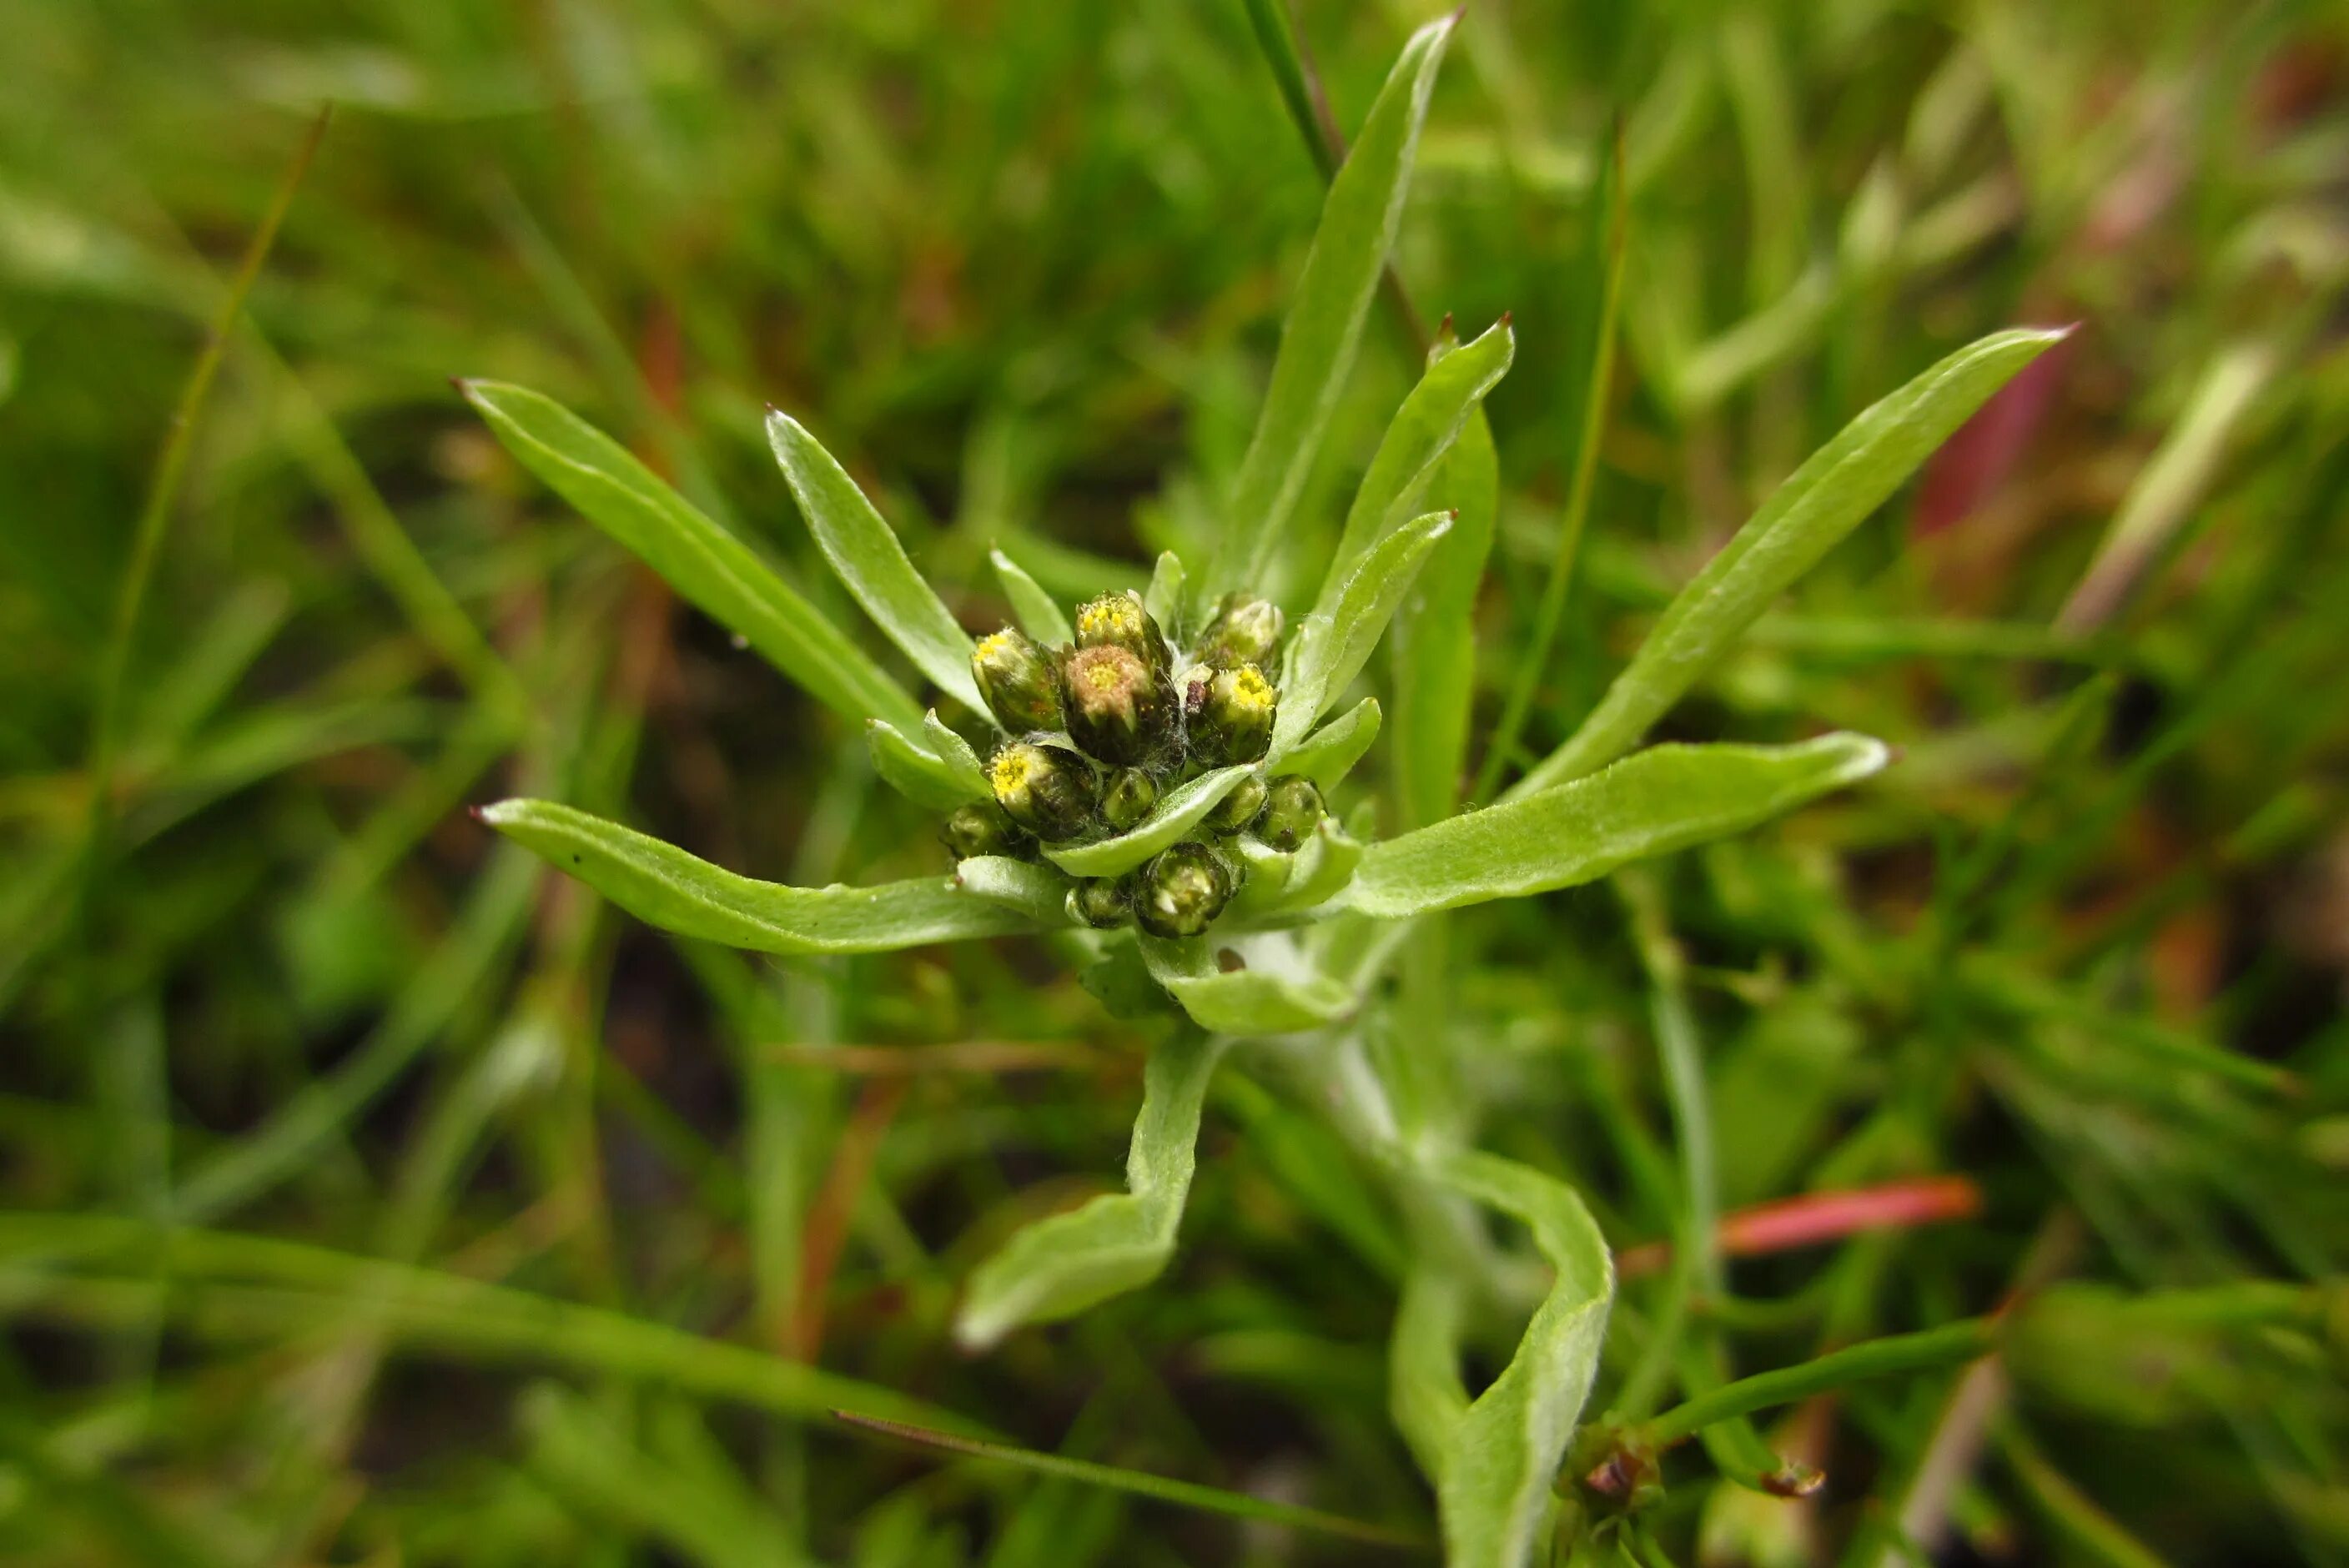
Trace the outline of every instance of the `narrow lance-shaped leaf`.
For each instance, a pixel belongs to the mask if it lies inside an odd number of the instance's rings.
[[[1424,1257],[1413,1266],[1404,1278],[1390,1337],[1388,1367],[1390,1416],[1424,1474],[1433,1479],[1441,1477],[1470,1402],[1460,1371],[1466,1283],[1459,1272]]]
[[[1021,1325],[1061,1319],[1154,1279],[1170,1259],[1195,1165],[1195,1149],[1206,1089],[1226,1042],[1184,1029],[1154,1051],[1144,1072],[1143,1100],[1127,1158],[1127,1193],[1100,1196],[1074,1212],[1048,1218],[1024,1228],[973,1273],[956,1326],[957,1338],[967,1347],[984,1348]]]
[[[1310,734],[1283,758],[1279,771],[1305,776],[1326,792],[1343,779],[1373,743],[1381,727],[1381,707],[1375,697],[1366,697],[1345,713]]]
[[[983,777],[960,769],[954,761],[936,756],[920,742],[910,738],[886,721],[876,719],[867,722],[867,740],[874,766],[883,780],[917,804],[946,813],[967,802],[990,798]]]
[[[1045,853],[1065,872],[1086,877],[1115,876],[1128,871],[1176,842],[1228,795],[1253,769],[1245,764],[1213,770],[1168,791],[1141,823],[1121,836],[1074,847],[1047,847]]]
[[[1879,770],[1889,756],[1882,743],[1866,737],[1839,732],[1795,746],[1669,745],[1651,748],[1585,779],[1455,817],[1371,846],[1345,898],[1348,906],[1381,917],[1400,917],[1587,883],[1627,863],[1743,830]]]
[[[1244,878],[1222,918],[1242,928],[1249,926],[1257,914],[1272,907],[1294,873],[1297,853],[1274,850],[1255,839],[1244,836],[1231,841],[1231,851],[1245,869]]]
[[[1289,653],[1289,670],[1284,678],[1270,754],[1276,760],[1287,754],[1361,672],[1432,548],[1452,527],[1450,513],[1430,513],[1395,530],[1365,555],[1339,593],[1329,616],[1311,615]]]
[[[1145,610],[1170,636],[1179,635],[1178,624],[1182,617],[1184,591],[1186,578],[1185,570],[1179,557],[1173,551],[1164,551],[1157,559],[1143,596]]]
[[[1066,904],[1072,884],[1069,879],[1048,867],[1001,856],[982,856],[962,860],[957,863],[954,880],[964,894],[1011,908],[1043,928],[1065,927],[1073,923]]]
[[[1009,908],[964,894],[945,876],[860,887],[799,888],[757,881],[725,871],[659,840],[559,803],[512,799],[481,810],[481,819],[647,923],[678,934],[754,951],[780,954],[864,953],[1031,931],[1034,923]]]
[[[1475,603],[1493,541],[1497,513],[1498,468],[1495,449],[1484,411],[1477,408],[1429,487],[1432,499],[1454,509],[1454,526],[1432,552],[1394,618],[1388,643],[1396,714],[1390,755],[1400,827],[1409,830],[1449,815],[1458,797],[1465,764],[1475,682]]]
[[[1366,851],[1362,842],[1347,833],[1334,820],[1325,819],[1316,826],[1312,837],[1294,855],[1280,887],[1234,909],[1249,924],[1269,928],[1286,923],[1334,900],[1349,883]]]
[[[766,425],[770,442],[813,536],[838,576],[877,625],[936,686],[979,713],[988,712],[970,669],[972,642],[929,584],[916,571],[895,534],[849,475],[812,434],[787,414],[771,409]]]
[[[2018,329],[1992,335],[1957,352],[1864,412],[1795,471],[1671,603],[1634,656],[1578,731],[1507,793],[1518,798],[1583,776],[1622,755],[1716,663],[1772,602],[1888,498],[1934,449],[2005,382],[2064,335],[2064,330]]]
[[[977,754],[968,742],[941,720],[934,708],[925,714],[922,728],[923,741],[927,749],[946,769],[960,780],[966,789],[976,789],[983,795],[988,792],[982,766]]]
[[[1316,607],[1327,614],[1358,560],[1392,530],[1402,525],[1480,408],[1485,397],[1508,369],[1514,356],[1514,336],[1506,315],[1483,335],[1434,358],[1388,426],[1351,504]]]
[[[1457,1404],[1427,1387],[1395,1390],[1396,1401],[1423,1428],[1413,1446],[1424,1461],[1431,1450],[1439,1457],[1435,1479],[1446,1563],[1453,1568],[1519,1568],[1528,1563],[1551,1506],[1553,1484],[1596,1375],[1613,1289],[1612,1264],[1603,1236],[1577,1192],[1556,1179],[1519,1163],[1470,1150],[1439,1153],[1422,1169],[1442,1185],[1511,1215],[1528,1228],[1537,1249],[1556,1273],[1506,1367],[1454,1420],[1444,1441],[1432,1442],[1424,1426],[1447,1419]],[[1431,1370],[1424,1346],[1419,1346],[1403,1368],[1423,1377]],[[1397,1326],[1442,1333],[1453,1325],[1406,1318]],[[1423,1312],[1442,1307],[1423,1298]]]
[[[919,727],[922,709],[903,688],[745,544],[701,513],[610,438],[539,393],[493,381],[461,383],[462,393],[519,460],[612,538],[646,562],[683,596],[741,637],[772,665],[836,712],[854,719],[881,718],[909,734]]]
[[[1246,943],[1224,943],[1206,937],[1168,942],[1144,934],[1137,939],[1151,975],[1196,1024],[1222,1035],[1270,1036],[1321,1027],[1352,1012],[1356,998],[1347,986],[1309,968],[1300,954],[1278,965],[1265,960],[1294,950],[1265,945],[1288,941],[1280,935]],[[1247,966],[1226,971],[1216,956],[1226,950],[1242,958]]]
[[[1211,588],[1261,583],[1319,452],[1321,436],[1347,382],[1366,315],[1397,230],[1429,97],[1454,20],[1447,16],[1425,25],[1408,41],[1330,188],[1281,339],[1263,408],[1234,487],[1227,533]]]
[[[1024,570],[999,548],[990,551],[990,560],[1022,630],[1027,635],[1048,647],[1072,644],[1075,633],[1061,605]]]

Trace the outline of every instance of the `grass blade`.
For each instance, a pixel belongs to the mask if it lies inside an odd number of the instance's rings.
[[[1454,18],[1428,23],[1409,39],[1349,155],[1331,184],[1283,334],[1262,411],[1235,484],[1227,531],[1214,586],[1261,583],[1288,526],[1345,382],[1400,219],[1422,123]]]
[[[1244,0],[1248,19],[1286,108],[1323,181],[1333,179],[1340,166],[1340,157],[1323,119],[1284,0]]]
[[[922,1447],[1011,1465],[1048,1476],[1129,1493],[1180,1506],[1236,1518],[1315,1532],[1370,1544],[1419,1550],[1433,1544],[1422,1537],[1334,1514],[1144,1472],[944,1432],[841,1409],[833,1413],[848,1425]]]
[[[200,418],[225,354],[228,341],[330,122],[331,106],[317,112],[281,178],[206,331],[204,342],[173,406],[163,447],[134,525],[129,552],[118,590],[98,676],[88,753],[88,866],[93,870],[101,859],[113,800],[113,776],[123,696],[143,606],[174,507],[179,499]]]
[[[1878,771],[1889,758],[1885,746],[1868,737],[1840,733],[1785,748],[1720,745],[1654,747],[1586,779],[1440,822],[1370,846],[1345,902],[1371,916],[1401,917],[1507,897],[1517,897],[1588,882],[1627,863],[1744,829]]]
[[[2055,618],[2055,630],[2076,636],[2103,624],[2120,606],[2132,587],[2176,533],[2216,480],[2238,430],[2281,366],[2282,356],[2268,341],[2251,340],[2232,345],[2205,370],[2182,416],[2134,483],[2089,566]]]
[[[1516,668],[1470,799],[1489,799],[1501,770],[1515,753],[1523,725],[1550,660],[1587,523],[1610,394],[1628,233],[1628,187],[1624,177],[1622,129],[1619,120],[1612,131],[1591,206],[1592,227],[1585,243],[1574,329],[1567,364],[1581,368],[1578,385],[1570,386],[1564,407],[1574,456],[1556,544],[1536,613],[1531,639]]]
[[[164,1229],[116,1214],[0,1212],[0,1256],[12,1264],[12,1315],[86,1305],[93,1315],[148,1319],[161,1312],[229,1332],[343,1329],[357,1313],[394,1340],[467,1358],[556,1365],[657,1383],[672,1390],[803,1418],[850,1406],[885,1417],[972,1429],[974,1422],[888,1388],[625,1314],[430,1269],[255,1235],[187,1228]],[[109,1260],[137,1274],[99,1275],[97,1265]],[[159,1269],[171,1280],[169,1289],[156,1288]],[[69,1257],[76,1272],[57,1267]]]
[[[916,573],[896,535],[839,463],[798,421],[779,410],[771,410],[766,423],[771,446],[790,483],[805,521],[834,572],[876,624],[936,686],[980,714],[989,711],[977,686],[970,666],[973,644],[930,585]]]
[[[836,712],[854,719],[882,718],[909,736],[920,727],[923,708],[865,654],[742,542],[697,510],[611,438],[542,395],[507,384],[479,380],[460,383],[462,393],[522,462],[590,521],[647,563],[686,598],[744,639],[766,659]]]
[[[1974,1318],[1920,1332],[1872,1339],[1799,1364],[1736,1380],[1667,1410],[1647,1425],[1646,1434],[1659,1448],[1678,1442],[1713,1425],[1841,1387],[1857,1381],[1930,1369],[1969,1360],[1988,1353],[1995,1340],[1996,1319]]]
[[[1724,654],[1771,603],[1888,498],[1940,442],[2013,376],[2063,337],[2066,329],[2017,329],[1992,335],[1955,353],[1867,410],[1796,470],[1680,593],[1577,733],[1507,791],[1516,799],[1588,774],[1623,755]]]
[[[481,810],[479,818],[647,923],[678,934],[753,951],[781,954],[877,952],[1032,930],[1030,921],[1002,905],[965,895],[947,877],[922,878],[863,888],[838,885],[811,890],[757,881],[719,868],[667,843],[562,804],[513,799]]]

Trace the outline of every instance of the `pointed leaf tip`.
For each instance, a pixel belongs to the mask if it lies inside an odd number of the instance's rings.
[[[837,577],[884,634],[897,645],[933,684],[976,711],[988,710],[970,672],[973,642],[932,587],[915,568],[903,544],[861,487],[821,442],[792,416],[778,410],[770,412],[765,425],[771,449],[789,484],[804,521]]]

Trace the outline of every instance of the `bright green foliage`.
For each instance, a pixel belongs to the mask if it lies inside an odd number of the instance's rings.
[[[1357,494],[1317,603],[1277,653],[1278,687],[1206,624],[1204,650],[1170,657],[1155,617],[1181,622],[1181,562],[1163,556],[1147,602],[1097,597],[1075,618],[1077,649],[1048,655],[1021,642],[1023,669],[1057,660],[1076,745],[1012,743],[986,766],[931,713],[921,740],[876,720],[871,740],[881,776],[933,809],[957,807],[984,787],[1019,818],[1043,767],[1081,817],[1102,788],[1096,764],[1170,771],[1154,809],[1124,832],[1053,819],[1044,865],[992,856],[965,861],[953,882],[811,892],[751,882],[585,814],[528,800],[494,807],[488,819],[645,919],[681,933],[775,952],[841,952],[1108,922],[1185,1023],[1152,1053],[1128,1162],[1128,1191],[1026,1227],[973,1274],[956,1327],[964,1345],[988,1346],[1019,1326],[1069,1316],[1156,1278],[1169,1260],[1192,1174],[1206,1080],[1228,1041],[1338,1031],[1370,1005],[1381,941],[1361,926],[1588,882],[1625,864],[1748,828],[1881,769],[1886,748],[1865,737],[1832,736],[1790,748],[1661,746],[1574,782],[1547,764],[1506,805],[1443,818],[1464,748],[1474,583],[1493,533],[1494,460],[1478,405],[1509,366],[1515,342],[1506,325],[1438,355],[1394,418]],[[1556,1278],[1500,1377],[1471,1402],[1454,1370],[1465,1305],[1458,1283],[1420,1269],[1410,1279],[1395,1338],[1393,1408],[1437,1488],[1453,1562],[1510,1568],[1526,1562],[1550,1508],[1549,1486],[1596,1373],[1612,1276],[1603,1243],[1572,1190],[1524,1165],[1384,1134],[1374,1146],[1430,1203],[1446,1192],[1498,1209],[1529,1226]],[[1598,715],[1633,712],[1627,747],[1795,575],[1865,515],[1951,426],[2047,339],[2013,334],[1949,365],[1869,414],[1800,474],[1709,569],[1701,614],[1674,606]],[[1334,184],[1235,505],[1244,587],[1265,569],[1346,366],[1385,253],[1444,23],[1416,38],[1381,98],[1368,139]],[[1423,827],[1368,846],[1324,818],[1290,848],[1260,843],[1217,810],[1237,790],[1262,799],[1272,769],[1336,787],[1378,734],[1375,698],[1317,732],[1321,714],[1362,673],[1457,514],[1405,515],[1442,474],[1475,513],[1474,539],[1409,618],[1433,661],[1426,685],[1409,673],[1405,811]],[[769,433],[815,535],[848,589],[934,682],[977,708],[968,641],[841,467],[794,421],[773,415]],[[994,564],[1025,626],[1047,636],[1071,624],[1035,583],[998,552]],[[1135,731],[1097,734],[1112,686],[1133,689]],[[1136,877],[1130,897],[1081,903],[1074,879]],[[1436,1113],[1423,1087],[1397,1084],[1395,1107],[1415,1125]],[[1172,669],[1178,712],[1139,707]],[[1338,944],[1300,943],[1291,931],[1327,923]],[[1128,907],[1158,936],[1114,930]]]
[[[1041,930],[1071,923],[1068,898],[1070,883],[1049,869],[1026,861],[993,855],[963,859],[957,863],[953,882],[963,894],[994,903],[1019,914]]]
[[[990,799],[986,779],[966,744],[957,741],[963,750],[941,758],[910,738],[885,720],[873,719],[867,724],[867,740],[875,771],[894,789],[936,811],[949,811],[965,801]]]
[[[762,1562],[1029,1568],[1423,1553],[1475,1565],[1937,1561],[1992,1543],[2034,1562],[2329,1561],[2340,1536],[2343,1062],[2338,672],[2349,615],[2337,152],[2349,132],[2317,7],[1472,7],[1412,35],[1393,9],[1234,4],[975,8],[941,0],[685,9],[649,0],[454,11],[444,0],[112,8],[34,0],[0,22],[0,467],[23,526],[0,526],[0,1014],[12,1394],[0,1438],[0,1551],[28,1562]],[[1064,706],[1073,607],[1133,593],[1162,632],[1117,644],[1170,684]],[[1069,773],[1049,843],[1010,823],[988,767],[1033,738]],[[1006,621],[1023,633],[1025,707],[981,708],[973,659]],[[2053,301],[2087,329],[1995,331]]]
[[[1145,1077],[1143,1099],[1127,1160],[1128,1193],[1098,1197],[1079,1210],[1030,1225],[974,1272],[956,1323],[956,1337],[968,1348],[989,1346],[1017,1325],[1061,1319],[1155,1278],[1169,1260],[1195,1166],[1195,1147],[1207,1083],[1226,1046],[1220,1039],[1182,1031],[1153,1053]]]
[[[1355,356],[1372,298],[1401,219],[1417,146],[1435,77],[1455,22],[1449,17],[1428,23],[1409,40],[1333,182],[1288,317],[1256,429],[1233,486],[1221,562],[1210,586],[1253,585],[1264,581],[1285,534]]]
[[[1951,355],[1897,392],[1870,407],[1794,473],[1673,601],[1632,660],[1573,738],[1521,779],[1511,793],[1526,795],[1581,776],[1623,754],[1702,676],[1718,662],[1779,594],[1886,500],[1950,434],[2010,378],[2064,336],[2061,331],[2019,329],[1993,335]]]
[[[1303,775],[1326,790],[1336,788],[1365,755],[1380,732],[1382,710],[1376,697],[1367,697],[1308,737],[1282,758],[1282,770]]]
[[[1367,552],[1337,590],[1330,614],[1309,616],[1295,638],[1284,682],[1285,699],[1274,736],[1272,756],[1278,760],[1302,739],[1314,723],[1361,670],[1428,553],[1452,526],[1449,513],[1430,513],[1392,531]]]
[[[1426,495],[1430,480],[1480,412],[1484,397],[1507,372],[1514,358],[1515,337],[1507,323],[1502,321],[1465,346],[1457,346],[1435,359],[1394,416],[1358,489],[1324,579],[1316,612],[1327,614],[1362,556],[1411,520],[1411,510]]]
[[[864,888],[800,889],[755,881],[718,868],[666,843],[558,803],[514,799],[482,810],[481,820],[590,885],[636,917],[680,934],[756,951],[782,954],[876,952],[940,941],[964,940],[1022,930],[1026,923],[1001,908],[966,897],[943,875]]]
[[[1396,719],[1390,749],[1400,828],[1422,826],[1449,814],[1458,801],[1471,737],[1476,680],[1476,602],[1492,549],[1499,503],[1498,458],[1489,427],[1480,408],[1466,420],[1458,440],[1429,482],[1432,498],[1451,510],[1452,526],[1430,554],[1396,614],[1389,638]],[[1495,736],[1487,746],[1504,744]]]
[[[1054,863],[1072,874],[1090,877],[1112,876],[1132,869],[1187,834],[1237,785],[1254,770],[1243,765],[1208,771],[1164,794],[1152,812],[1139,824],[1123,835],[1076,847],[1052,847],[1046,851]]]
[[[1320,974],[1254,967],[1226,968],[1220,954],[1226,951],[1205,937],[1174,942],[1144,935],[1139,944],[1151,974],[1200,1026],[1228,1035],[1263,1037],[1316,1028],[1333,1022],[1353,1009],[1354,997],[1342,985]],[[1268,950],[1257,948],[1260,959]]]
[[[464,383],[465,396],[514,455],[582,513],[662,574],[670,584],[824,703],[847,717],[884,719],[909,733],[920,723],[921,708],[867,656],[740,541],[705,516],[608,437],[538,393],[489,380]]]
[[[1367,913],[1397,918],[1558,889],[1596,879],[1629,862],[1741,830],[1878,771],[1888,759],[1883,745],[1864,736],[1835,735],[1788,748],[1660,745],[1589,778],[1445,820],[1373,846],[1349,895],[1349,904]]]
[[[1475,1151],[1451,1151],[1428,1162],[1427,1174],[1437,1185],[1501,1211],[1528,1228],[1537,1252],[1556,1273],[1508,1364],[1486,1388],[1453,1417],[1451,1408],[1464,1393],[1444,1399],[1438,1430],[1419,1430],[1414,1445],[1424,1459],[1434,1456],[1447,1557],[1454,1568],[1514,1568],[1530,1559],[1552,1506],[1551,1489],[1597,1372],[1613,1288],[1613,1270],[1606,1243],[1578,1195],[1560,1181],[1521,1164]],[[1430,1375],[1423,1362],[1414,1373]]]
[[[972,641],[912,565],[897,538],[845,471],[797,421],[781,411],[771,411],[766,424],[770,443],[812,533],[837,576],[881,629],[932,683],[973,708],[983,707],[969,669]]]
[[[991,562],[1021,627],[1032,639],[1050,647],[1067,645],[1074,641],[1074,631],[1060,603],[999,548],[990,551]]]

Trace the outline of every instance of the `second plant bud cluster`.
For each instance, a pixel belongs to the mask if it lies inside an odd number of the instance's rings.
[[[1279,699],[1276,683],[1283,621],[1278,606],[1249,594],[1228,594],[1185,653],[1178,653],[1137,594],[1096,598],[1078,609],[1072,645],[1051,649],[1009,627],[979,640],[971,658],[977,684],[993,714],[1011,735],[986,764],[993,804],[967,804],[950,816],[941,837],[956,857],[1034,854],[1039,841],[1055,845],[1117,836],[1144,822],[1165,792],[1210,769],[1261,762],[1269,748]],[[1172,845],[1126,876],[1080,881],[1071,895],[1071,911],[1087,923],[1106,929],[1133,921],[1156,936],[1197,935],[1220,915],[1245,876],[1245,863],[1226,846],[1246,832],[1275,850],[1294,851],[1311,834],[1324,812],[1318,786],[1299,774],[1266,779],[1259,770],[1243,778],[1201,822],[1202,833]]]

